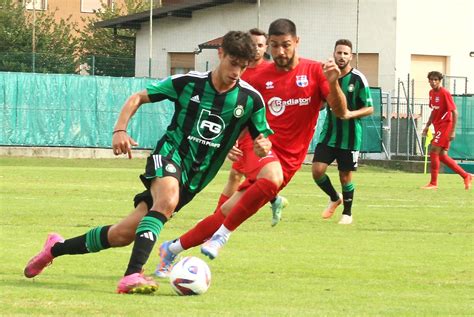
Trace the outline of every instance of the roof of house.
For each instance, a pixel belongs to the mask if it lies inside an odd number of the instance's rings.
[[[219,48],[222,44],[223,37],[219,37],[214,39],[213,39],[203,43],[199,44],[198,47],[200,50],[205,49],[215,49]]]
[[[158,19],[172,16],[186,18],[191,18],[194,11],[238,1],[239,2],[254,3],[258,0],[184,0],[175,0],[173,1],[168,1],[161,7],[153,9],[151,13],[153,19]],[[150,10],[138,13],[119,17],[94,23],[96,27],[105,28],[111,28],[140,29],[141,24],[150,20]]]

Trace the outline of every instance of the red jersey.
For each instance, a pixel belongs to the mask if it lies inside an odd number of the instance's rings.
[[[430,97],[429,105],[432,110],[432,122],[435,127],[439,125],[444,124],[451,123],[453,119],[452,116],[452,111],[457,110],[452,97],[448,90],[442,87],[437,91],[431,89],[429,93],[429,99]]]
[[[247,82],[253,81],[254,80],[254,76],[260,68],[266,65],[271,64],[271,62],[264,60],[261,63],[254,67],[247,67],[247,68],[244,72],[241,77],[241,79]]]
[[[283,170],[292,171],[299,169],[307,154],[308,147],[312,139],[321,107],[329,92],[329,85],[323,72],[321,63],[300,58],[299,63],[295,68],[289,71],[278,70],[273,62],[257,68],[249,83],[260,92],[264,99],[266,106],[266,115],[268,123],[275,133],[269,137],[272,144],[272,149],[280,159]]]

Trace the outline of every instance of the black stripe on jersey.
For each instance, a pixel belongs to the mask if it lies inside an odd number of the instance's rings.
[[[191,148],[187,136],[192,134],[192,130],[198,119],[199,114],[198,111],[192,110],[188,105],[183,126],[184,128],[183,135],[183,139],[179,146],[179,150],[180,156],[184,159],[188,154]],[[202,93],[204,92],[207,78],[197,78],[193,81],[195,84],[191,96],[199,95],[200,98],[202,98]]]
[[[327,127],[326,134],[324,138],[320,143],[328,144],[329,141],[331,136],[333,127],[333,123],[331,119],[330,112],[329,104],[326,109],[327,113],[326,114],[326,121],[328,122]]]
[[[354,119],[350,119],[349,122],[349,128],[348,143],[348,147],[349,149],[353,149],[354,148],[355,140],[355,123]]]
[[[342,143],[343,129],[343,124],[342,120],[336,117],[336,134],[335,147],[340,147]]]

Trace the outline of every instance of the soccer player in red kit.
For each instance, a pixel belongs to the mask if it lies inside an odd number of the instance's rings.
[[[457,110],[452,97],[448,90],[447,90],[440,85],[444,75],[437,71],[430,71],[427,76],[431,89],[429,93],[429,105],[432,110],[431,114],[422,133],[425,137],[430,125],[434,124],[435,133],[431,145],[430,155],[431,167],[431,179],[430,183],[422,187],[422,189],[438,189],[438,180],[437,182],[440,164],[440,160],[452,170],[461,176],[464,180],[465,189],[468,190],[471,188],[472,180],[472,175],[468,173],[457,164],[447,153],[451,142],[455,137],[455,129],[457,118]]]
[[[241,77],[241,79],[247,82],[255,82],[255,75],[259,73],[257,70],[266,65],[271,63],[265,59],[265,53],[268,47],[267,40],[268,36],[264,31],[257,28],[253,28],[247,32],[249,32],[256,46],[256,54],[255,58],[249,65]],[[216,210],[229,199],[238,188],[244,175],[245,176],[253,171],[256,167],[249,165],[249,162],[244,157],[235,158],[229,173],[228,180],[219,198]],[[272,213],[272,226],[277,225],[281,218],[282,209],[288,205],[288,202],[286,198],[282,196],[278,196],[270,201]],[[253,140],[248,136],[240,138],[238,142],[238,146],[240,150],[253,152]],[[156,272],[161,277],[160,269],[159,267]]]
[[[324,99],[328,102],[337,116],[344,116],[347,111],[346,99],[337,81],[340,71],[332,59],[324,64],[300,58],[296,51],[299,41],[294,23],[287,19],[278,19],[271,23],[269,29],[269,43],[274,63],[260,67],[257,71],[258,75],[249,83],[262,94],[267,108],[266,114],[268,123],[275,133],[274,138],[270,138],[273,148],[265,158],[259,158],[249,155],[245,152],[243,156],[251,166],[258,166],[252,172],[246,175],[247,179],[239,186],[238,191],[213,214],[205,218],[189,231],[167,245],[166,250],[160,247],[160,266],[171,266],[177,254],[182,251],[201,244],[206,241],[201,248],[201,252],[213,260],[218,254],[219,250],[227,241],[234,230],[277,194],[288,183],[304,161]],[[231,157],[241,155],[241,150],[234,148],[230,153]]]

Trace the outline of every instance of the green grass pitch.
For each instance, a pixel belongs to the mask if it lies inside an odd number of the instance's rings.
[[[60,257],[38,277],[29,280],[22,276],[24,265],[42,246],[48,232],[57,232],[67,238],[82,234],[92,227],[114,223],[130,211],[134,194],[143,189],[138,177],[146,162],[139,159],[92,160],[25,158],[4,158],[0,159],[1,206],[0,316],[470,316],[474,315],[474,192],[464,190],[462,179],[456,175],[440,175],[438,191],[423,191],[418,188],[428,182],[429,175],[403,173],[361,166],[355,177],[354,224],[349,226],[338,225],[339,214],[326,222],[319,215],[327,203],[327,197],[313,183],[309,166],[305,166],[282,193],[291,203],[284,211],[282,222],[273,229],[270,225],[270,208],[266,206],[234,232],[229,242],[215,261],[206,260],[213,272],[210,290],[202,296],[188,297],[176,296],[166,280],[160,280],[160,289],[154,296],[120,295],[113,293],[127,265],[131,247],[111,249],[95,254]],[[146,267],[146,273],[151,273],[157,262],[157,247],[162,241],[176,237],[213,210],[227,177],[228,163],[210,185],[166,225]],[[337,170],[332,166],[328,172],[334,184],[338,184]],[[201,256],[197,248],[183,254]]]

